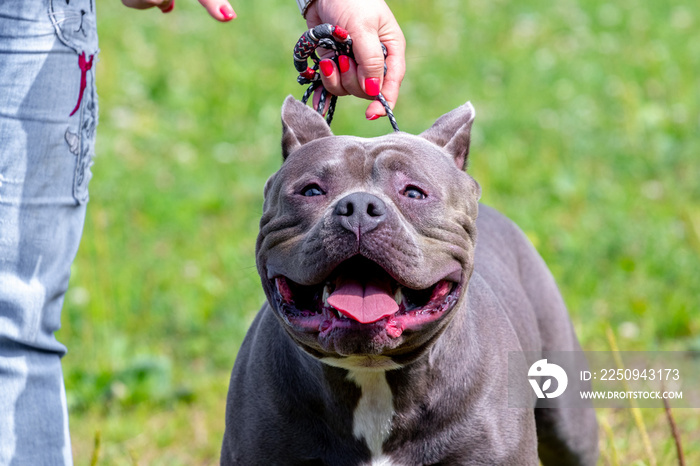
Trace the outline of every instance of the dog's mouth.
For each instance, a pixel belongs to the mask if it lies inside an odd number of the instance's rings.
[[[462,287],[460,283],[461,270],[457,270],[425,289],[413,289],[400,283],[376,263],[361,256],[356,256],[343,262],[321,283],[308,286],[298,284],[283,276],[274,277],[274,288],[280,313],[287,323],[293,328],[300,331],[318,333],[323,336],[337,329],[383,328],[389,337],[398,338],[406,330],[418,330],[428,323],[438,320],[458,301]]]

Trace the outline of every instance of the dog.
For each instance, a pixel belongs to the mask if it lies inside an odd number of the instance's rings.
[[[535,396],[527,407],[508,407],[508,352],[581,351],[561,295],[546,265],[519,229],[494,209],[479,204],[481,187],[465,170],[475,111],[470,102],[440,117],[431,128],[417,136],[400,132],[372,139],[333,135],[321,115],[289,96],[282,107],[282,167],[265,183],[263,212],[256,247],[256,262],[267,300],[250,327],[235,361],[228,393],[221,465],[538,465],[594,465],[598,455],[597,425],[593,408],[568,409],[552,400],[551,408],[537,408]]]

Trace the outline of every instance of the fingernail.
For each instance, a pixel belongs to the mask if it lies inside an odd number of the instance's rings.
[[[365,78],[365,92],[370,96],[376,96],[380,93],[379,82],[379,78]]]
[[[375,114],[369,117],[366,117],[367,120],[372,121],[376,120],[376,119],[380,118],[380,115]]]
[[[338,58],[338,62],[339,68],[341,73],[344,73],[348,71],[350,67],[349,58],[348,56],[344,55],[340,55]]]
[[[321,71],[325,77],[330,77],[333,73],[333,64],[331,60],[329,59],[325,59],[320,61],[319,65]]]
[[[222,15],[223,15],[224,19],[224,21],[229,21],[235,18],[237,16],[231,6],[227,5],[222,5],[219,10]]]
[[[175,4],[175,0],[171,0],[170,4],[169,5],[166,9],[162,10],[162,13],[167,13],[171,12],[174,8]]]

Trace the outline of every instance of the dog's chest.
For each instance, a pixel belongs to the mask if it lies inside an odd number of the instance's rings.
[[[394,415],[393,396],[385,375],[385,371],[379,370],[349,370],[347,378],[356,384],[361,390],[361,396],[353,414],[353,434],[358,440],[363,439],[371,451],[372,457],[371,466],[398,466],[382,453],[382,445],[391,433],[392,419]]]

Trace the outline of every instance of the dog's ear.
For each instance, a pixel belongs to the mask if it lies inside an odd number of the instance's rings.
[[[475,115],[475,110],[471,103],[467,103],[442,116],[434,123],[432,127],[420,134],[420,136],[435,144],[452,156],[458,168],[462,170],[466,168],[469,149],[471,128]]]
[[[282,124],[283,128],[282,139],[282,154],[284,160],[290,154],[305,144],[315,139],[333,135],[324,118],[314,110],[298,101],[291,95],[285,99],[282,109]]]

